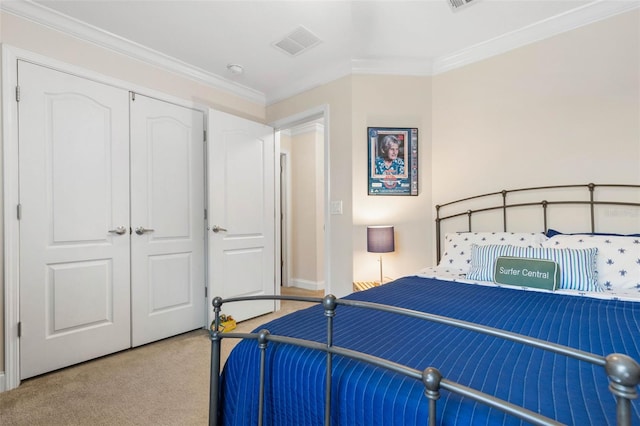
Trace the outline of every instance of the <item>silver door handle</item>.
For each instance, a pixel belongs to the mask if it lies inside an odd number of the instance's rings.
[[[148,232],[154,232],[154,229],[149,228],[145,228],[140,226],[135,229],[136,234],[141,235]]]
[[[227,232],[227,229],[221,227],[217,225],[214,225],[212,229],[212,230],[214,233],[223,232]]]
[[[116,228],[108,231],[108,233],[118,234],[119,235],[123,235],[126,231],[126,230],[125,226],[119,226]]]

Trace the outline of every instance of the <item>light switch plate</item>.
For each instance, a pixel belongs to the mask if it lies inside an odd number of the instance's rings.
[[[331,201],[330,204],[330,213],[333,215],[339,215],[343,214],[342,201]]]

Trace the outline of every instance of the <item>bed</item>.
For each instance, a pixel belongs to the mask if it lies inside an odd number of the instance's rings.
[[[250,334],[212,332],[210,424],[232,425],[400,425],[431,424],[450,425],[581,424],[587,425],[640,424],[640,409],[635,402],[640,375],[640,271],[640,185],[598,185],[591,184],[518,189],[485,194],[436,207],[437,265],[384,285],[337,299],[330,295],[320,299],[278,296],[274,298],[314,301],[319,304],[265,324]],[[534,259],[556,266],[545,282],[548,288],[537,288],[533,275],[515,283],[499,273],[497,262]],[[588,228],[582,233],[549,230],[550,206],[558,206],[561,218],[567,216],[566,206],[586,208]],[[516,227],[523,225],[510,211],[542,207],[540,231],[507,231],[507,220]],[[561,191],[563,198],[572,190],[588,190],[586,198],[526,200],[522,194]],[[474,231],[478,216],[493,212],[501,216],[500,231]],[[231,353],[220,376],[220,341],[224,338],[245,338]],[[442,225],[463,217],[467,230],[446,232]],[[218,315],[224,303],[244,300],[214,298],[214,312]],[[478,201],[497,196],[501,202],[481,206]],[[611,217],[620,228],[614,230],[603,223]],[[614,202],[596,192],[615,194]],[[442,214],[443,209],[454,207],[453,213]],[[580,223],[573,212],[571,222]]]

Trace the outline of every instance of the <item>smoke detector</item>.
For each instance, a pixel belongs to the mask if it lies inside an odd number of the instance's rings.
[[[459,10],[471,4],[477,3],[480,0],[448,0],[446,1],[450,4],[449,5],[454,12]]]
[[[298,27],[279,41],[273,43],[273,46],[283,51],[292,56],[295,56],[315,46],[321,42],[320,38],[307,29],[299,25]]]

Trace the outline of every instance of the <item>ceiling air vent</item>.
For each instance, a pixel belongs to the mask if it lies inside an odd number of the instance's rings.
[[[295,56],[303,52],[320,43],[321,41],[318,37],[302,26],[300,26],[282,39],[274,43],[273,46],[277,47],[290,55]]]
[[[475,3],[479,0],[447,0],[447,1],[454,12],[461,9],[471,4]]]

